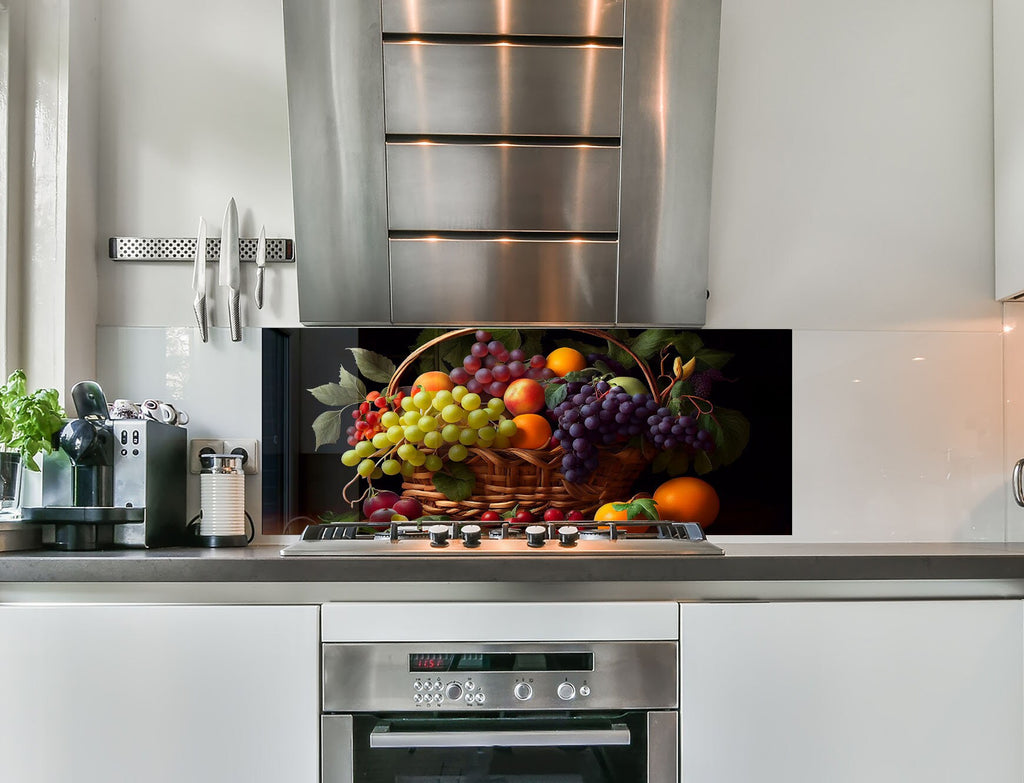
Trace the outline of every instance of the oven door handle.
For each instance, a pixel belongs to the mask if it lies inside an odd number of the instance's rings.
[[[371,731],[369,742],[371,748],[445,748],[468,747],[541,747],[630,745],[631,741],[630,729],[624,724],[611,724],[608,728],[569,730],[506,730],[484,731],[406,731],[392,732],[388,723],[379,723]]]

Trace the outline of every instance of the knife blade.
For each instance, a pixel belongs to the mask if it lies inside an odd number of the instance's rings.
[[[232,342],[241,341],[240,308],[240,287],[238,223],[236,201],[231,197],[226,208],[223,222],[219,263],[219,284],[229,289],[228,315]]]
[[[205,218],[201,217],[199,223],[193,273],[192,286],[195,293],[193,304],[200,335],[202,342],[208,342],[208,327],[206,297],[206,249],[207,227]]]
[[[266,239],[265,226],[261,226],[257,244],[255,261],[256,265],[256,278],[254,294],[254,301],[257,309],[262,309],[263,305],[264,291],[264,281],[266,257]]]

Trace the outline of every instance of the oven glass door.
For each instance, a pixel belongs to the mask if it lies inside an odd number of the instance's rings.
[[[657,783],[675,779],[675,735],[665,737],[673,758],[672,769],[649,774],[649,712],[630,712],[615,714],[560,715],[540,714],[508,716],[380,715],[324,716],[324,783],[537,783]],[[328,725],[331,718],[346,718],[342,732]],[[341,757],[350,744],[350,765],[345,765]],[[671,716],[673,731],[676,724],[674,713],[657,713]]]

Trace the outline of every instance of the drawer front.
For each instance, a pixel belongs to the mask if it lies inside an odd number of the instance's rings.
[[[527,322],[612,324],[615,319],[615,292],[617,245],[614,241],[536,241],[526,240],[394,239],[390,240],[393,313],[395,323],[430,324],[522,323]],[[442,309],[436,297],[423,296],[425,288],[444,292]]]
[[[562,36],[623,37],[623,0],[382,0],[383,31],[387,33]]]
[[[619,137],[623,53],[619,46],[560,46],[505,44],[447,44],[416,42],[397,42],[384,44],[385,106],[386,132],[396,134],[455,134]]]
[[[615,147],[482,144],[388,143],[387,148],[388,217],[390,230],[435,231],[506,231],[617,232],[618,219],[619,150]]]

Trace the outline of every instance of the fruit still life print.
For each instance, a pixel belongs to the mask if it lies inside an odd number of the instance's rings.
[[[322,514],[322,521],[401,521],[427,519],[546,521],[585,519],[637,522],[625,529],[641,531],[654,520],[695,521],[708,529],[731,500],[716,491],[715,474],[740,461],[751,439],[751,424],[744,411],[727,405],[729,388],[745,381],[729,371],[734,353],[706,343],[699,333],[666,329],[600,331],[595,329],[532,330],[469,328],[453,330],[427,329],[418,333],[401,362],[368,347],[348,347],[357,372],[340,367],[338,377],[307,389],[323,407],[312,423],[317,449],[343,441],[342,464],[355,472],[341,492],[351,511]]]

